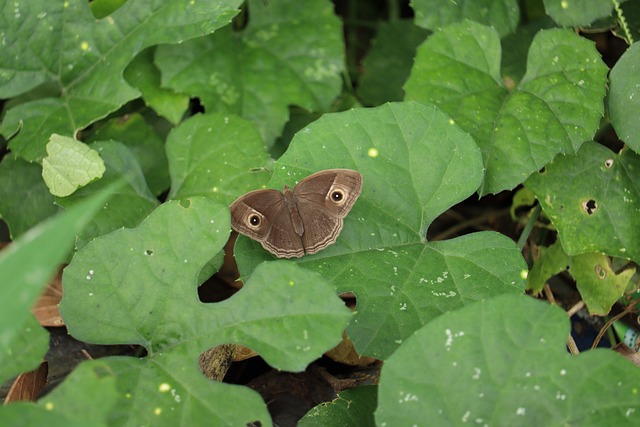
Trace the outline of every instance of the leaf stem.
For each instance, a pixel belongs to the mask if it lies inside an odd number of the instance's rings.
[[[521,252],[538,218],[541,211],[541,207],[538,203],[534,208],[530,217],[523,231],[518,240],[517,245]]]

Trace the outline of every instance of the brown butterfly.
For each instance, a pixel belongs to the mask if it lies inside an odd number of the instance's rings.
[[[363,177],[358,171],[345,169],[331,169],[318,172],[307,177],[298,183],[292,190],[285,186],[282,192],[272,189],[254,190],[240,197],[231,204],[231,225],[234,230],[261,243],[266,250],[280,258],[300,257],[306,254],[314,254],[335,242],[343,226],[343,219],[351,209],[361,192]]]

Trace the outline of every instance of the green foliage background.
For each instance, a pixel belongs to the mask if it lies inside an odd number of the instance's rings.
[[[525,288],[537,293],[550,276],[568,270],[591,314],[607,315],[615,301],[636,290],[635,265],[640,259],[640,241],[636,219],[640,211],[638,117],[640,109],[639,6],[629,1],[415,0],[403,14],[399,2],[387,1],[381,21],[371,20],[373,39],[369,47],[360,46],[352,15],[367,2],[315,0],[128,1],[0,2],[0,132],[5,150],[0,165],[0,213],[15,243],[0,254],[1,380],[34,367],[47,351],[47,334],[27,312],[57,264],[66,259],[62,313],[70,333],[80,341],[105,344],[137,344],[147,349],[144,357],[107,358],[82,363],[57,389],[36,403],[13,404],[0,408],[0,418],[12,424],[86,425],[270,424],[271,418],[259,394],[245,387],[207,380],[196,367],[199,354],[217,344],[238,343],[254,349],[275,369],[299,372],[339,342],[345,329],[359,353],[385,361],[379,385],[345,391],[337,400],[309,411],[301,425],[420,424],[456,425],[469,421],[503,425],[638,425],[637,368],[609,350],[595,350],[574,358],[565,351],[568,322],[562,310],[523,296]],[[198,301],[197,286],[221,266],[223,248],[230,235],[228,204],[253,188],[292,186],[310,173],[329,168],[351,168],[362,172],[365,186],[336,243],[312,257],[277,261],[257,243],[240,236],[234,251],[245,287],[226,301],[208,305]],[[514,210],[535,199],[559,240],[532,263],[513,240],[495,231],[478,232],[447,240],[427,241],[427,232],[436,218],[463,200],[513,192]],[[630,45],[613,66],[606,65],[592,40],[570,27],[616,32]],[[352,314],[336,294],[351,291],[358,300]],[[605,146],[603,134],[616,131],[621,148]]]

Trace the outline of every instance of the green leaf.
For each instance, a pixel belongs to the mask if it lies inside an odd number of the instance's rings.
[[[330,425],[346,427],[353,426],[374,426],[374,421],[373,414],[377,404],[377,386],[362,386],[346,390],[340,393],[336,399],[331,402],[318,405],[309,411],[297,424],[300,427],[326,426]]]
[[[264,185],[268,176],[265,169],[270,163],[261,138],[255,126],[250,122],[233,115],[227,115],[219,113],[211,113],[191,117],[172,130],[167,139],[167,154],[172,182],[169,198],[175,199],[196,196],[205,196],[213,198],[227,205],[231,203],[238,195]]]
[[[70,195],[80,188],[97,179],[101,178],[105,170],[105,165],[99,154],[85,144],[72,138],[53,134],[50,138],[47,148],[48,156],[42,160],[42,178],[53,196],[65,197]]]
[[[471,195],[481,179],[482,173],[480,153],[473,140],[435,106],[411,102],[384,105],[373,109],[358,109],[341,113],[325,115],[298,133],[287,151],[276,164],[269,187],[282,189],[284,184],[293,187],[296,181],[318,170],[337,168],[357,169],[363,176],[363,190],[351,212],[344,220],[344,227],[336,243],[316,254],[298,259],[298,263],[332,281],[338,291],[353,291],[357,298],[357,312],[347,332],[360,354],[386,358],[409,336],[422,325],[444,312],[483,298],[502,293],[521,293],[524,285],[521,273],[527,268],[514,242],[498,233],[477,233],[444,242],[425,242],[426,231],[432,221],[448,208]],[[247,277],[262,260],[274,258],[257,243],[241,236],[236,243],[235,254],[241,274]]]
[[[0,99],[22,94],[42,84],[52,85],[58,93],[51,97],[43,97],[15,106],[7,111],[0,129],[5,138],[19,132],[9,143],[14,155],[33,161],[44,156],[46,141],[52,133],[75,135],[77,131],[105,116],[140,94],[123,80],[123,70],[135,55],[146,47],[162,43],[177,43],[190,38],[210,33],[229,22],[241,1],[227,0],[215,3],[186,0],[161,0],[151,3],[127,2],[112,14],[102,19],[94,18],[86,1],[80,0],[56,1],[36,0],[28,2],[5,2],[0,16],[3,26],[3,47],[0,51]]]
[[[396,20],[391,22],[383,22],[378,25],[376,37],[373,42],[369,52],[363,63],[364,73],[358,83],[357,92],[358,97],[365,105],[380,105],[385,102],[400,101],[405,97],[402,87],[409,75],[417,47],[428,36],[428,31],[418,27],[409,20]]]
[[[447,113],[464,129],[473,135],[482,151],[486,171],[485,180],[479,190],[480,195],[511,189],[548,163],[559,153],[575,153],[583,142],[594,135],[603,112],[602,100],[604,96],[607,70],[592,42],[585,40],[568,30],[543,30],[536,35],[529,50],[527,72],[515,89],[509,92],[502,83],[500,75],[500,40],[495,30],[470,22],[452,25],[434,34],[419,48],[412,73],[405,87],[407,99],[434,102]]]
[[[85,138],[86,142],[91,142],[113,140],[118,141],[126,145],[136,159],[139,166],[135,166],[134,170],[142,169],[143,174],[150,191],[155,195],[159,195],[168,189],[170,182],[164,143],[153,127],[147,122],[141,114],[135,113],[103,122],[100,126],[92,127],[91,132]]]
[[[42,168],[37,164],[27,162],[9,155],[5,155],[0,163],[0,216],[8,223],[12,238],[16,239],[32,227],[59,211],[54,204],[54,199],[42,179]]]
[[[590,253],[582,254],[571,257],[564,252],[560,241],[556,241],[552,246],[540,248],[540,257],[535,261],[527,279],[527,288],[538,294],[548,279],[564,271],[568,271],[575,280],[581,296],[591,314],[604,316],[610,312],[611,308],[624,293],[631,278],[635,272],[635,268],[628,268],[617,274],[612,267],[609,257],[598,253]]]
[[[212,256],[223,249],[229,234],[229,213],[226,207],[204,198],[196,197],[163,204],[135,229],[120,229],[94,240],[76,254],[62,277],[66,292],[59,307],[71,334],[82,341],[105,343],[132,343],[145,345],[149,355],[143,359],[115,358],[105,360],[117,375],[118,389],[124,391],[110,418],[137,425],[156,423],[160,419],[167,425],[174,425],[180,421],[206,419],[213,424],[243,425],[257,420],[268,426],[268,415],[261,399],[250,389],[208,381],[198,370],[196,360],[202,352],[219,344],[233,342],[251,347],[275,368],[298,371],[339,341],[351,314],[324,279],[289,262],[280,261],[262,264],[242,289],[228,300],[215,304],[202,304],[196,293],[199,273]]]
[[[633,151],[640,152],[640,126],[637,119],[640,108],[640,44],[635,43],[622,55],[611,71],[609,78],[610,82],[609,111],[611,122],[619,138],[626,143]]]
[[[258,128],[267,145],[271,146],[288,119],[288,105],[294,104],[310,111],[326,111],[340,92],[344,53],[341,21],[333,14],[333,4],[326,0],[307,0],[303,2],[249,0],[247,4],[249,18],[246,27],[238,32],[227,26],[211,36],[172,46],[159,46],[156,55],[156,63],[162,72],[163,86],[198,97],[207,110],[238,115],[252,121]]]
[[[0,253],[0,332],[0,346],[3,350],[0,354],[0,382],[22,371],[31,369],[39,363],[47,347],[47,334],[37,324],[29,311],[44,286],[51,277],[60,263],[65,260],[76,234],[91,218],[110,194],[113,188],[85,201],[70,212],[62,213],[32,229]]]
[[[625,148],[618,155],[593,141],[584,144],[577,155],[567,155],[559,157],[546,167],[545,172],[534,175],[526,182],[526,186],[535,193],[544,211],[558,231],[559,237],[567,254],[574,255],[583,253],[600,252],[616,257],[622,257],[640,261],[640,236],[637,232],[636,222],[640,206],[640,191],[637,185],[637,178],[640,168],[640,156]]]
[[[0,340],[0,344],[2,344],[2,352],[0,355],[0,381],[4,382],[10,378],[14,377],[21,373],[35,369],[42,360],[49,349],[49,334],[30,313],[27,313],[26,318],[0,329],[4,335]],[[0,295],[4,298],[2,303],[0,303],[0,308],[4,309],[4,307],[12,303],[3,291]]]
[[[502,37],[514,31],[520,19],[520,13],[518,1],[514,0],[458,0],[454,2],[449,0],[412,0],[412,6],[415,12],[415,21],[417,25],[432,30],[436,30],[442,27],[468,19],[486,25],[494,27]]]
[[[64,382],[36,404],[24,402],[13,403],[0,407],[0,416],[7,425],[46,425],[50,427],[89,426],[108,426],[107,414],[112,410],[117,396],[114,378],[107,364],[101,361],[88,361],[80,365],[70,373]]]
[[[603,316],[607,315],[610,311],[614,303],[616,303],[624,293],[630,280],[635,272],[635,268],[629,268],[624,270],[617,274],[613,269],[609,257],[596,253],[583,254],[573,257],[570,270],[571,274],[576,280],[578,289],[580,294],[591,314]]]
[[[56,199],[56,203],[66,209],[71,208],[94,194],[102,191],[116,181],[125,181],[118,189],[109,200],[105,202],[102,208],[78,235],[76,241],[76,248],[81,248],[95,237],[106,234],[118,228],[135,226],[160,204],[150,192],[140,167],[131,151],[122,143],[115,141],[104,141],[91,144],[91,148],[99,152],[107,165],[107,169],[103,178],[79,190],[69,197]]]
[[[640,403],[637,396],[637,385],[640,380],[640,373],[634,365],[610,350],[597,349],[574,356],[566,352],[566,339],[570,329],[568,319],[563,309],[527,297],[506,295],[477,303],[443,315],[418,331],[384,363],[379,384],[379,405],[374,417],[378,425],[410,425],[425,419],[431,425],[446,426],[473,423],[506,426],[525,425],[540,426],[578,425],[582,426],[639,425]]]
[[[610,0],[573,0],[569,1],[563,0],[543,0],[546,11],[553,20],[560,25],[569,27],[576,26],[587,26],[599,18],[610,16],[614,3]]]
[[[134,87],[140,91],[145,102],[149,106],[161,116],[164,117],[174,125],[177,125],[181,120],[189,106],[189,97],[185,95],[177,93],[170,89],[161,87],[161,78],[160,71],[154,63],[155,48],[148,48],[141,53],[129,64],[124,73],[125,79]]]
[[[560,242],[561,241],[557,241],[549,247],[541,247],[539,257],[534,263],[527,277],[527,289],[536,294],[541,292],[546,281],[550,278],[560,273],[569,269],[571,265],[571,258],[564,251]]]

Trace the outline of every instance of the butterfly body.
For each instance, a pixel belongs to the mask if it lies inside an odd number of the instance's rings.
[[[313,254],[335,242],[343,226],[343,219],[351,209],[362,189],[362,175],[356,171],[345,169],[331,169],[318,172],[305,178],[296,185],[293,190],[285,186],[282,192],[270,189],[252,191],[238,198],[230,207],[232,228],[237,231],[261,243],[264,248],[276,256],[283,258],[301,257],[306,254]]]

